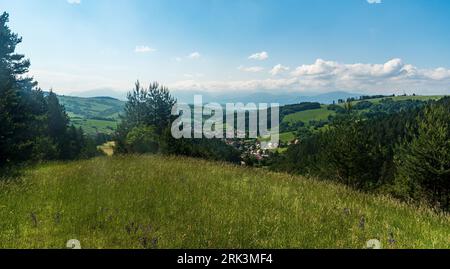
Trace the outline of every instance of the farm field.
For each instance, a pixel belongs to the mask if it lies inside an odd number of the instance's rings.
[[[297,248],[364,248],[368,239],[380,239],[383,248],[450,248],[450,218],[446,215],[434,213],[428,209],[413,207],[382,196],[363,194],[349,189],[341,185],[285,174],[271,173],[267,171],[186,158],[153,156],[114,156],[67,163],[50,163],[27,169],[22,177],[15,179],[4,179],[0,181],[0,248],[64,248],[68,239],[79,239],[83,248]]]

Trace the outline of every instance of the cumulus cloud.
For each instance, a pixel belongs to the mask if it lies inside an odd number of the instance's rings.
[[[401,59],[395,58],[379,64],[367,63],[352,63],[348,64],[320,59],[311,64],[300,65],[289,73],[289,76],[277,79],[242,80],[236,81],[202,81],[188,80],[173,84],[174,89],[224,90],[278,90],[326,92],[340,90],[345,90],[370,94],[414,93],[421,94],[450,94],[450,70],[442,67],[431,69],[422,69],[410,64],[405,64]],[[262,72],[262,67],[242,67],[238,70],[249,72]],[[269,73],[276,74],[282,71],[286,72],[288,68],[278,64]]]
[[[199,59],[201,56],[202,55],[198,52],[194,52],[188,55],[189,60],[190,59]]]
[[[81,0],[67,0],[67,3],[72,4],[77,4],[75,5],[81,4]]]
[[[259,66],[255,66],[249,67],[240,66],[239,65],[238,70],[246,72],[254,72],[252,73],[260,72],[264,70],[264,68]]]
[[[277,64],[279,65],[274,66],[270,71],[269,73],[274,76],[290,70],[290,68],[282,65],[281,64]]]
[[[136,46],[135,51],[137,53],[145,53],[154,52],[157,50],[148,46],[140,45],[142,46]]]
[[[379,91],[383,88],[392,91],[393,88],[403,88],[404,90],[414,88],[435,88],[439,86],[442,90],[448,87],[444,84],[450,80],[450,70],[444,68],[428,69],[421,69],[409,64],[405,64],[401,59],[395,58],[383,64],[366,64],[362,63],[348,64],[343,64],[333,61],[327,61],[320,59],[316,60],[315,63],[308,65],[301,65],[294,70],[291,75],[300,79],[304,82],[332,86],[338,88],[367,89],[371,89]]]
[[[370,4],[381,4],[382,2],[382,0],[368,0],[366,1]]]
[[[269,58],[269,56],[267,52],[263,51],[264,52],[255,53],[249,56],[248,59],[256,60],[260,60],[261,61],[265,60]]]
[[[306,65],[302,65],[298,67],[291,73],[293,76],[314,78],[317,79],[352,80],[374,79],[411,78],[420,78],[420,76],[428,78],[432,78],[432,75],[426,75],[430,71],[420,70],[413,66],[404,64],[401,59],[396,58],[391,60],[390,60],[383,64],[365,64],[361,63],[349,64],[343,64],[333,61],[326,61],[322,59],[317,59],[314,64]],[[446,73],[439,69],[441,73]]]

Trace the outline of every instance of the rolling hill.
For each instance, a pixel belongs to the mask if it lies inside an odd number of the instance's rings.
[[[427,209],[410,206],[382,196],[376,196],[360,193],[339,185],[296,176],[268,172],[262,169],[244,168],[225,164],[185,158],[153,156],[120,156],[106,157],[68,163],[51,163],[28,169],[19,180],[0,180],[0,248],[64,248],[69,239],[79,239],[83,248],[364,248],[368,239],[380,239],[383,248],[450,248],[449,216],[436,214]]]
[[[302,111],[287,115],[283,120],[283,121],[291,123],[294,123],[300,121],[307,123],[310,121],[317,121],[324,120],[328,119],[328,117],[336,114],[334,111],[328,110],[326,105],[322,105],[322,108],[318,109],[314,109],[310,110]]]
[[[110,134],[114,132],[117,126],[119,119],[119,115],[123,110],[125,102],[111,97],[92,97],[58,96],[60,102],[64,105],[69,116],[73,124],[78,127],[82,127],[85,132],[90,135],[94,135],[98,133]],[[328,109],[329,105],[323,104],[320,109],[307,110],[294,113],[285,116],[282,121],[293,123],[301,121],[307,124],[312,120],[317,121],[326,120],[330,116],[335,115],[335,112]],[[344,96],[354,97],[357,96],[344,92],[335,92],[333,93],[325,94],[314,97],[309,97],[302,101],[306,100],[323,103],[319,100],[329,103],[336,98]],[[395,101],[410,100],[428,100],[441,98],[443,96],[397,96],[391,98]],[[264,102],[279,101],[281,97],[277,95],[266,94],[257,98],[250,99],[251,95],[246,96],[248,102],[256,102],[255,99]],[[293,135],[291,132],[282,135],[283,142],[289,142]],[[375,103],[379,103],[383,98],[369,99],[368,101]],[[296,100],[291,96],[284,96],[285,99]],[[203,101],[206,102],[214,97],[209,96]],[[354,104],[361,101],[355,101]]]
[[[61,104],[64,105],[67,112],[73,124],[78,127],[82,127],[85,132],[90,135],[94,135],[98,133],[112,134],[115,130],[119,119],[119,115],[123,110],[125,102],[111,97],[94,97],[88,98],[68,96],[58,96]]]
[[[282,122],[294,124],[300,121],[306,124],[304,126],[309,126],[310,121],[325,121],[331,116],[337,115],[335,111],[329,109],[330,105],[324,104],[320,108],[301,111],[293,113],[287,115],[282,118]],[[365,101],[370,102],[374,104],[379,104],[382,100],[387,98],[391,99],[396,102],[404,101],[409,100],[417,100],[421,101],[436,100],[440,99],[445,96],[439,96],[399,96],[378,98],[363,100],[357,100],[350,103],[354,106],[358,103]],[[295,136],[293,132],[285,132],[280,134],[280,140],[285,143],[288,143],[295,139]],[[338,106],[344,107],[343,103]]]

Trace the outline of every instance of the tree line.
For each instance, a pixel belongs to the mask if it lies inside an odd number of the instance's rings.
[[[95,143],[84,135],[82,130],[71,125],[64,108],[59,102],[55,93],[51,92],[47,93],[37,87],[37,83],[33,78],[26,76],[31,62],[22,55],[15,52],[17,45],[21,43],[22,39],[8,27],[9,15],[5,12],[0,17],[0,169],[6,169],[27,162],[32,162],[48,160],[69,160],[97,155]]]

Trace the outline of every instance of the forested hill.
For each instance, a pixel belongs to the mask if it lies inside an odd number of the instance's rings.
[[[66,110],[71,117],[83,117],[87,118],[110,119],[116,119],[123,109],[125,102],[111,97],[98,97],[86,98],[70,96],[65,96],[59,95],[58,97],[61,103],[65,106]]]
[[[94,135],[98,133],[111,134],[115,131],[119,120],[119,115],[123,110],[125,102],[115,98],[105,96],[103,97],[90,97],[88,98],[82,97],[58,95],[60,103],[65,106],[66,111],[73,124],[78,127],[82,127],[87,134]],[[320,102],[302,102],[304,103],[285,105],[280,109],[280,118],[286,123],[291,123],[295,127],[300,121],[309,124],[311,121],[319,124],[335,113],[332,109],[333,105],[320,105]],[[410,100],[426,101],[427,100],[436,100],[443,96],[396,96],[394,97],[389,97],[392,101],[399,102]],[[350,98],[356,109],[361,108],[369,102],[376,105],[388,97],[384,96],[379,98],[372,98],[365,100],[358,100],[355,98]],[[283,135],[282,138],[292,138],[292,128],[282,128]],[[275,98],[272,102],[278,102]],[[337,103],[339,99],[334,100]]]
[[[119,119],[119,115],[123,110],[125,102],[111,97],[98,97],[86,98],[70,96],[65,96],[59,95],[58,97],[61,103],[65,107],[66,111],[72,122],[74,124],[78,127],[82,127],[87,134],[94,135],[97,133],[111,134],[115,131]]]

